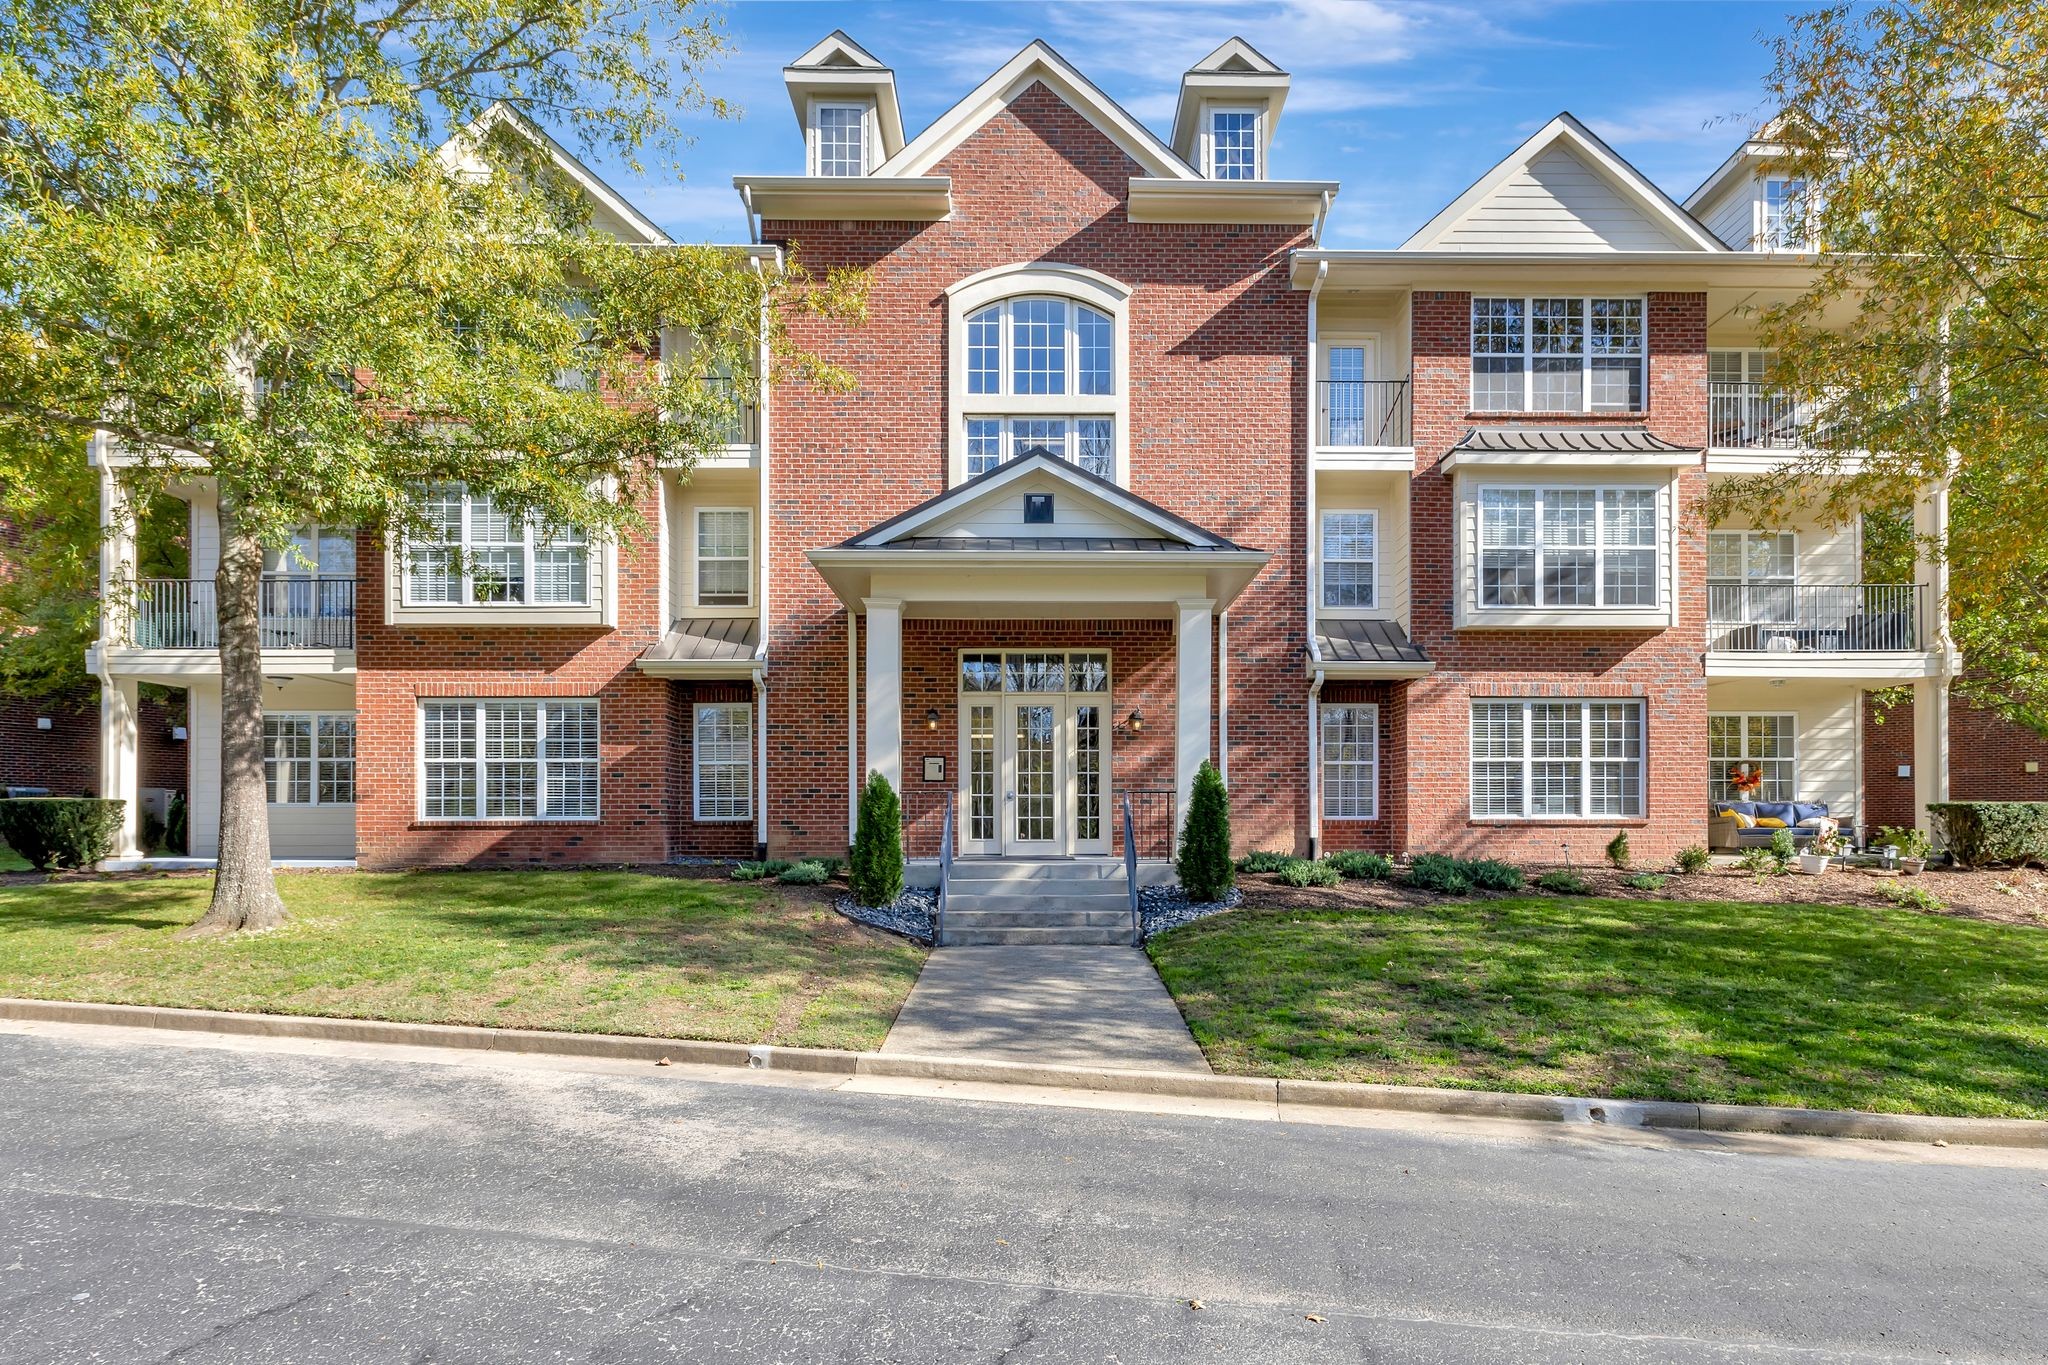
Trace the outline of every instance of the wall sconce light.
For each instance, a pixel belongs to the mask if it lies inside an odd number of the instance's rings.
[[[929,708],[925,714],[926,728],[934,732],[938,727],[939,713],[936,708]]]
[[[188,740],[189,734],[187,727],[182,725],[178,725],[171,728],[171,737],[174,741],[181,742]]]
[[[53,729],[53,720],[49,717],[37,717],[36,726],[38,730],[45,731]]]
[[[1126,725],[1128,730],[1133,733],[1142,733],[1144,726],[1144,718],[1141,708],[1134,708],[1127,720]]]

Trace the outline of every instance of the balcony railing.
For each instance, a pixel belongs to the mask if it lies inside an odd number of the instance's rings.
[[[740,403],[734,413],[722,424],[720,432],[721,443],[728,446],[757,444],[758,440],[757,410],[752,404]],[[735,380],[722,376],[708,376],[697,381],[708,391],[730,400],[735,390]]]
[[[1330,447],[1405,447],[1412,444],[1410,413],[1410,381],[1406,379],[1387,380],[1325,380],[1319,382],[1319,445]]]
[[[1720,448],[1795,450],[1812,447],[1816,424],[1813,407],[1798,402],[1791,396],[1761,383],[1716,381],[1709,384],[1709,422],[1710,446]]]
[[[1924,650],[1926,586],[1914,584],[1799,585],[1759,583],[1709,583],[1708,588],[1708,649],[1717,651],[1797,654]]]
[[[272,650],[355,648],[355,577],[265,575],[260,583],[259,622],[261,649]],[[214,580],[150,579],[138,582],[135,614],[131,627],[131,641],[136,647],[170,649],[218,649],[219,617]]]

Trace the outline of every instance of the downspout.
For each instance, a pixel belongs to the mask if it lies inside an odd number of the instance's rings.
[[[1333,192],[1326,190],[1321,193],[1319,206],[1313,218],[1310,231],[1311,245],[1319,248],[1322,231],[1333,202]]]
[[[1318,667],[1313,674],[1308,691],[1309,764],[1308,768],[1309,814],[1309,858],[1317,858],[1320,853],[1320,695],[1325,679],[1324,671]]]
[[[1318,857],[1320,842],[1320,693],[1325,680],[1316,629],[1317,576],[1315,548],[1316,497],[1314,451],[1316,444],[1316,376],[1320,349],[1318,335],[1319,295],[1327,277],[1328,262],[1318,262],[1316,276],[1310,288],[1307,309],[1307,369],[1304,404],[1307,439],[1306,469],[1307,495],[1304,500],[1304,612],[1306,655],[1312,672],[1307,704],[1307,741],[1309,857]]]
[[[1227,789],[1229,778],[1229,742],[1228,721],[1229,699],[1229,679],[1228,608],[1217,614],[1217,661],[1216,668],[1217,690],[1217,742],[1219,774]]]
[[[752,674],[755,724],[757,795],[755,804],[756,859],[766,860],[768,843],[767,790],[767,766],[768,750],[766,717],[768,691],[764,665],[757,665]]]
[[[759,220],[754,211],[752,191],[750,185],[742,185],[739,190],[747,222],[750,244],[759,244],[761,240],[759,229]]]
[[[857,814],[860,786],[858,710],[857,617],[850,603],[846,608],[847,670],[847,821],[848,847],[852,846],[857,830]]]
[[[768,688],[766,680],[770,619],[770,557],[771,533],[769,468],[770,396],[769,351],[767,339],[768,304],[765,288],[760,311],[756,362],[756,429],[758,566],[756,592],[758,635],[754,659],[753,678],[755,701],[756,763],[758,798],[755,802],[755,826],[757,858],[766,859],[768,843]],[[750,269],[758,276],[763,272],[758,256],[750,257]]]

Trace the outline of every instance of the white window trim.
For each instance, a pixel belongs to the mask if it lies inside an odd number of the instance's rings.
[[[1201,165],[1205,178],[1216,179],[1215,117],[1221,114],[1250,114],[1254,116],[1253,135],[1253,181],[1264,180],[1267,176],[1265,136],[1267,112],[1263,105],[1225,102],[1204,104],[1201,129]]]
[[[1480,611],[1596,613],[1600,614],[1637,613],[1661,608],[1668,550],[1664,542],[1664,503],[1659,491],[1637,484],[1551,480],[1540,483],[1483,482],[1475,487],[1473,500],[1476,543],[1474,564],[1475,598]],[[1534,588],[1541,594],[1545,554],[1551,549],[1542,541],[1546,494],[1562,492],[1595,494],[1593,575],[1596,599],[1605,593],[1604,570],[1608,549],[1632,553],[1649,547],[1657,557],[1655,566],[1656,600],[1650,603],[1611,604],[1598,600],[1590,604],[1561,604],[1538,601],[1526,604],[1487,604],[1483,597],[1485,495],[1490,492],[1535,492],[1536,538],[1530,548],[1535,555]],[[1607,496],[1616,493],[1652,493],[1656,524],[1656,543],[1650,547],[1624,545],[1609,547],[1604,540]]]
[[[1616,477],[1611,469],[1561,465],[1546,476],[1511,475],[1498,467],[1458,471],[1454,477],[1454,502],[1459,520],[1455,554],[1459,588],[1454,600],[1453,629],[1669,629],[1677,624],[1676,604],[1680,601],[1677,542],[1677,471],[1660,471],[1665,476],[1655,482]],[[1533,608],[1485,607],[1481,605],[1479,489],[1485,488],[1600,487],[1654,489],[1658,496],[1659,540],[1659,600],[1654,609],[1609,607]]]
[[[862,177],[869,175],[876,168],[876,117],[874,104],[870,101],[855,99],[813,98],[808,102],[806,124],[806,147],[807,173],[810,177],[825,179],[852,179],[861,177],[844,176],[822,176],[820,172],[821,156],[820,113],[826,109],[854,109],[860,111],[862,132]]]
[[[954,681],[957,776],[954,781],[955,821],[964,848],[982,855],[998,855],[1003,842],[1004,802],[998,798],[994,804],[995,836],[987,840],[973,840],[970,755],[970,706],[990,706],[997,710],[992,794],[1003,790],[1003,709],[1007,701],[1049,699],[1065,705],[1071,727],[1076,706],[1100,706],[1101,843],[1113,851],[1121,838],[1115,751],[1119,729],[1128,719],[1116,712],[1117,652],[1109,647],[1052,645],[1039,648],[1008,646],[961,647],[955,650]],[[1064,680],[1070,685],[1060,691],[1009,689],[1007,658],[1020,655],[1062,655],[1067,661]],[[1059,837],[1071,852],[1083,842],[1073,839],[1078,825],[1078,767],[1074,733],[1070,729],[1063,740],[1066,769],[1061,791],[1062,829]],[[964,686],[964,660],[970,656],[994,656],[1000,662],[1002,687],[986,691],[967,691]],[[1072,690],[1072,660],[1075,655],[1101,656],[1106,671],[1104,688],[1093,691]],[[1086,848],[1095,848],[1097,841],[1085,841]]]
[[[1130,397],[1129,286],[1099,272],[1080,267],[1043,263],[999,267],[967,277],[949,288],[948,383],[949,444],[949,487],[967,479],[966,418],[1107,417],[1112,421],[1112,482],[1129,485]],[[1026,297],[1054,298],[1094,309],[1110,318],[1112,333],[1112,392],[1107,395],[1035,395],[969,394],[968,389],[967,319],[991,304]],[[1009,328],[1003,327],[1004,375],[1008,375]]]
[[[1707,532],[1707,543],[1710,550],[1713,536],[1740,536],[1746,552],[1741,556],[1744,565],[1748,563],[1746,548],[1751,538],[1772,538],[1789,537],[1791,541],[1791,572],[1788,578],[1752,578],[1745,576],[1733,579],[1714,577],[1709,569],[1704,577],[1709,599],[1709,623],[1713,625],[1732,624],[1786,624],[1746,618],[1732,620],[1714,615],[1711,609],[1714,588],[1726,586],[1780,588],[1790,589],[1796,611],[1800,573],[1800,548],[1798,533],[1792,530],[1766,531],[1749,528],[1733,528],[1715,527]]]
[[[1542,696],[1526,697],[1473,695],[1467,704],[1468,819],[1480,823],[1612,825],[1645,821],[1650,802],[1651,748],[1647,699],[1633,696],[1594,697]],[[1636,707],[1641,723],[1641,752],[1635,761],[1641,769],[1638,791],[1640,806],[1636,811],[1617,814],[1530,814],[1531,769],[1539,760],[1529,757],[1531,731],[1528,712],[1536,705],[1575,705],[1579,710],[1580,765],[1580,790],[1582,805],[1591,794],[1592,764],[1613,761],[1592,757],[1587,739],[1589,706],[1626,705]],[[1522,815],[1482,814],[1478,811],[1477,770],[1480,760],[1472,754],[1473,708],[1482,705],[1509,705],[1523,708],[1521,758],[1483,761],[1504,763],[1519,762],[1522,768]]]
[[[1773,225],[1770,198],[1772,185],[1804,184],[1804,177],[1790,176],[1765,176],[1758,178],[1755,202],[1755,240],[1758,249],[1765,251],[1799,251],[1807,249],[1804,239],[1795,240],[1783,239],[1784,221]],[[1807,215],[1810,221],[1812,212],[1810,199],[1807,206]],[[1808,190],[1802,188],[1801,195],[1807,194]]]
[[[1468,410],[1473,416],[1534,415],[1559,412],[1610,415],[1635,415],[1649,411],[1650,404],[1650,312],[1647,295],[1625,294],[1473,294],[1468,309]],[[1579,408],[1537,408],[1533,403],[1536,354],[1533,349],[1534,301],[1539,300],[1575,300],[1582,305],[1583,347],[1576,357],[1583,363]],[[1642,307],[1642,353],[1637,359],[1640,372],[1641,405],[1633,408],[1595,407],[1593,401],[1592,303],[1597,302],[1639,302]],[[1521,364],[1523,403],[1520,408],[1482,409],[1477,406],[1477,362],[1483,359],[1501,359],[1518,357],[1483,356],[1475,350],[1479,329],[1472,324],[1472,315],[1481,299],[1512,299],[1521,302],[1523,318]]]
[[[407,609],[472,612],[587,612],[596,607],[600,591],[598,542],[585,531],[582,546],[585,562],[584,600],[564,602],[511,601],[489,602],[475,600],[474,552],[471,539],[471,511],[475,499],[465,485],[455,485],[461,488],[461,523],[455,549],[461,562],[461,600],[457,602],[425,602],[414,599],[412,591],[411,559],[416,549],[438,550],[444,548],[440,543],[407,541],[399,558],[401,604]],[[529,596],[537,587],[536,554],[543,546],[542,528],[529,518],[522,527],[523,580]]]
[[[1314,547],[1317,576],[1317,614],[1341,619],[1349,614],[1377,614],[1381,609],[1381,542],[1377,508],[1337,506],[1318,509],[1316,543]],[[1370,521],[1373,552],[1371,559],[1362,561],[1347,560],[1342,563],[1368,563],[1371,569],[1371,600],[1363,605],[1334,606],[1328,603],[1324,551],[1328,533],[1327,522],[1331,516],[1363,516]]]
[[[750,823],[754,818],[755,792],[758,779],[755,769],[754,756],[753,705],[748,702],[692,702],[691,717],[692,818],[695,824],[733,824]],[[701,739],[701,716],[706,709],[737,711],[743,714],[743,729],[747,738],[741,746],[741,764],[746,774],[747,796],[744,812],[728,815],[707,815],[704,810],[705,796],[703,788],[704,761]]]
[[[1326,724],[1331,713],[1338,710],[1361,711],[1370,713],[1371,758],[1367,761],[1372,771],[1367,812],[1361,814],[1340,814],[1331,809],[1331,790],[1330,771],[1332,766],[1326,736],[1316,736],[1317,749],[1321,765],[1322,819],[1326,822],[1371,822],[1379,819],[1378,792],[1381,779],[1380,760],[1380,719],[1378,703],[1323,702],[1319,709],[1319,724]]]
[[[692,579],[690,596],[693,609],[708,613],[753,611],[757,604],[755,561],[755,527],[754,510],[751,506],[731,505],[727,506],[700,506],[693,509],[691,520],[690,558]],[[739,604],[705,602],[703,566],[706,558],[701,554],[703,518],[708,514],[736,513],[745,516],[746,534],[746,602]],[[713,557],[721,561],[726,557]]]
[[[415,820],[423,825],[585,825],[599,823],[603,814],[604,760],[603,706],[596,697],[457,697],[423,696],[416,698],[414,746],[415,772]],[[485,815],[484,770],[486,762],[482,710],[484,703],[530,705],[543,712],[548,706],[589,705],[597,708],[599,744],[597,761],[598,793],[596,812],[586,816],[552,814],[546,809],[548,764],[545,718],[537,713],[537,814],[530,816]],[[476,729],[475,756],[471,761],[477,772],[477,814],[469,816],[431,815],[426,814],[426,767],[424,717],[428,706],[458,706],[474,707]]]
[[[1708,793],[1710,802],[1761,800],[1778,801],[1776,797],[1723,797],[1715,794],[1716,787],[1727,780],[1719,765],[1728,762],[1743,763],[1782,762],[1791,764],[1790,781],[1794,795],[1783,800],[1797,803],[1798,799],[1800,771],[1800,733],[1799,718],[1796,712],[1770,711],[1727,712],[1723,711],[1709,711],[1708,719],[1732,719],[1737,721],[1743,754],[1732,760],[1717,759],[1709,752]],[[1785,722],[1791,739],[1791,753],[1785,758],[1759,758],[1748,753],[1748,721],[1753,718],[1767,718]]]
[[[311,766],[310,800],[303,802],[270,800],[271,785],[267,766],[271,761],[267,748],[268,735],[263,735],[266,797],[266,806],[285,809],[354,807],[358,802],[323,801],[320,796],[319,721],[344,719],[350,723],[353,735],[357,714],[354,710],[317,710],[295,708],[264,711],[264,720],[308,719],[313,723]],[[355,784],[355,771],[358,761],[352,739],[351,756],[347,761],[351,770],[351,789]]]

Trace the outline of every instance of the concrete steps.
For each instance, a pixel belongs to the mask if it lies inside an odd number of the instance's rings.
[[[1112,860],[956,861],[949,885],[942,943],[946,946],[989,946],[1005,944],[1068,945],[1128,944],[1131,934],[1128,892],[1122,865]]]

